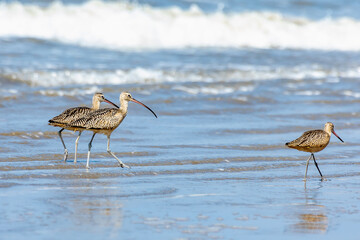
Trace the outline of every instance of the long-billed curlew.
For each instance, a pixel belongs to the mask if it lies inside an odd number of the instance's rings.
[[[320,174],[322,180],[324,179],[322,174],[315,159],[314,153],[323,150],[328,144],[330,140],[331,134],[332,132],[341,142],[345,142],[335,133],[333,123],[327,122],[325,125],[324,130],[312,130],[305,132],[298,138],[292,141],[285,144],[287,147],[296,149],[300,151],[309,152],[312,154],[308,159],[306,165],[306,169],[304,181],[306,181],[309,162],[310,159],[313,158],[315,164]]]
[[[63,140],[62,136],[62,132],[64,129],[76,131],[79,131],[79,134],[75,142],[75,154],[74,161],[76,164],[77,158],[77,153],[78,141],[83,130],[84,129],[78,129],[67,125],[71,122],[81,118],[100,108],[100,102],[106,102],[113,105],[117,108],[119,108],[117,105],[106,99],[102,93],[95,93],[92,100],[92,108],[86,107],[78,107],[70,108],[66,110],[59,115],[49,120],[49,125],[55,126],[57,127],[61,127],[61,129],[58,133],[64,148],[64,161],[66,161],[68,156],[68,151]]]
[[[144,104],[133,98],[130,93],[126,92],[122,92],[119,97],[121,105],[119,109],[109,108],[100,109],[91,113],[85,117],[72,122],[69,125],[74,128],[79,129],[92,131],[93,135],[88,145],[88,154],[86,168],[89,168],[90,154],[93,139],[97,133],[101,133],[107,136],[107,152],[115,158],[123,169],[125,167],[130,168],[120,160],[116,156],[110,149],[110,136],[113,131],[118,127],[127,115],[128,103],[130,101],[137,103],[143,106],[153,113],[157,119],[157,116],[151,109]]]

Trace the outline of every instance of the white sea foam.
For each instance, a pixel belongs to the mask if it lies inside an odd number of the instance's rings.
[[[92,87],[84,88],[86,89],[82,88],[69,90],[59,90],[47,89],[41,90],[38,92],[42,95],[51,96],[83,96],[96,93],[97,92],[102,92],[102,89],[96,86],[90,86]]]
[[[309,90],[307,91],[301,91],[294,93],[297,95],[312,96],[320,95],[322,93],[319,91],[315,91]]]
[[[308,49],[337,50],[360,50],[360,21],[348,18],[312,20],[304,18],[286,16],[280,13],[264,12],[224,13],[220,11],[213,13],[206,13],[194,5],[189,9],[184,10],[177,7],[160,8],[125,2],[103,2],[96,0],[92,0],[78,5],[67,5],[57,2],[45,7],[14,2],[10,3],[0,3],[0,37],[29,37],[52,40],[79,45],[115,49],[150,49],[196,47],[230,47],[241,48],[245,47],[266,48],[285,48]]]
[[[18,91],[20,90],[15,89],[11,89],[5,88],[4,89],[0,89],[0,92],[1,98],[6,98],[20,95],[22,94]]]
[[[164,72],[160,70],[156,70],[139,68],[128,70],[104,71],[87,71],[75,70],[53,71],[41,71],[26,69],[19,71],[13,72],[6,70],[0,74],[0,76],[13,81],[17,81],[26,83],[32,86],[54,87],[59,86],[64,86],[73,84],[86,85],[100,85],[105,84],[112,85],[141,83],[146,84],[168,82],[180,82],[186,80],[181,77],[172,72]]]
[[[215,91],[210,85],[206,88],[188,88],[185,86],[174,86],[179,90],[194,94],[204,93],[209,94],[230,93],[234,91],[245,92],[255,90],[253,85],[246,86],[240,85],[229,86],[226,83],[232,82],[251,82],[281,79],[291,79],[297,81],[292,83],[288,83],[289,88],[296,88],[302,84],[302,80],[310,79],[315,80],[317,84],[330,83],[334,82],[333,79],[344,78],[360,78],[360,68],[338,69],[324,69],[314,66],[279,67],[275,68],[254,66],[252,69],[238,69],[198,71],[164,70],[157,69],[137,68],[126,70],[103,71],[89,70],[70,70],[44,71],[25,69],[20,71],[0,70],[0,77],[12,81],[22,82],[32,86],[53,87],[76,85],[111,85],[134,84],[151,84],[174,83],[184,83],[188,82],[225,83],[221,85],[217,84]]]
[[[356,98],[360,98],[360,92],[350,91],[352,90],[347,90],[342,92],[343,95],[352,97]]]
[[[235,92],[250,92],[252,91],[256,88],[252,86],[247,87],[241,86],[243,87],[238,87],[234,86],[230,87],[227,87],[217,84],[213,86],[203,87],[205,86],[193,86],[189,87],[183,86],[175,86],[174,89],[177,90],[185,92],[191,94],[195,95],[199,94],[214,95],[225,94],[229,94]]]

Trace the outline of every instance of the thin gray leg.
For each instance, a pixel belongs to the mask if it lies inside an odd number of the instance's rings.
[[[90,168],[89,165],[90,157],[90,153],[92,145],[92,142],[96,134],[97,133],[93,133],[93,135],[90,142],[89,141],[88,148],[88,154],[86,168],[89,169]]]
[[[307,159],[306,168],[304,180],[305,182],[307,179],[307,174],[309,162],[312,157],[312,155]]]
[[[115,156],[115,154],[111,152],[110,147],[110,136],[107,136],[108,140],[107,147],[107,152],[115,158],[119,163],[122,168],[126,167],[127,168],[131,168],[125,164]]]
[[[319,172],[322,180],[324,180],[325,179],[322,174],[315,159],[315,158],[314,154],[312,154],[315,165]]]
[[[79,131],[79,134],[75,142],[75,152],[74,163],[78,162],[77,161],[77,156],[78,142],[80,137],[82,133],[82,131]]]
[[[59,136],[63,145],[64,149],[64,160],[66,163],[68,155],[68,151],[63,140],[62,135],[63,134],[61,134],[64,129],[63,127],[58,133]]]

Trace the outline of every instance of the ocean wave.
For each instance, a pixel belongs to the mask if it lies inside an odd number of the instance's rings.
[[[176,90],[185,92],[191,94],[196,95],[200,94],[211,95],[228,94],[236,92],[250,92],[254,90],[256,88],[253,86],[224,86],[220,85],[216,84],[218,85],[205,87],[203,86],[193,86],[189,87],[185,86],[175,86],[174,89]]]
[[[91,87],[73,89],[61,90],[47,89],[39,90],[38,93],[42,95],[49,96],[80,96],[91,95],[98,92],[102,92],[102,89],[96,86],[89,86]]]
[[[7,3],[0,3],[0,37],[27,37],[43,39],[84,46],[114,49],[153,49],[194,47],[271,48],[314,49],[327,50],[342,50],[349,51],[360,50],[360,36],[357,32],[360,28],[360,21],[346,17],[335,19],[330,18],[317,20],[286,16],[280,13],[272,12],[259,12],[225,13],[220,11],[212,13],[206,13],[195,5],[185,10],[178,7],[160,8],[128,2],[103,2],[96,0],[92,0],[82,4],[70,5],[56,2],[46,7],[15,2]]]
[[[342,92],[343,95],[352,97],[356,98],[360,98],[360,92],[353,91],[349,90],[346,90]]]
[[[278,67],[274,68],[254,66],[254,67],[247,66],[243,68],[216,70],[213,69],[179,70],[172,69],[168,70],[141,68],[135,68],[127,70],[109,70],[105,71],[95,70],[53,70],[45,71],[28,69],[16,70],[5,69],[0,71],[0,79],[4,79],[11,82],[19,82],[27,84],[31,86],[52,87],[58,87],[72,85],[85,85],[83,86],[98,85],[146,84],[179,83],[195,82],[204,83],[210,83],[214,82],[219,83],[251,82],[282,79],[296,80],[287,84],[289,88],[297,88],[297,81],[306,80],[316,80],[329,83],[339,82],[339,78],[360,78],[360,67],[344,69],[334,69],[322,68],[317,65],[305,66],[285,67]],[[225,84],[221,91],[225,93],[230,91]],[[236,91],[251,91],[251,89],[241,87]],[[211,89],[203,91],[210,93]],[[179,89],[184,91],[187,89]]]

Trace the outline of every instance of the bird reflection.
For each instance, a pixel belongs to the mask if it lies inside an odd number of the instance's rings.
[[[73,188],[76,192],[76,197],[68,200],[66,204],[71,213],[71,217],[70,218],[74,225],[85,226],[95,226],[98,228],[106,228],[110,236],[116,237],[123,226],[123,199],[119,198],[118,195],[121,189],[114,187],[110,187],[105,184],[97,187],[85,186]]]
[[[295,224],[294,228],[298,231],[300,232],[315,233],[326,233],[326,232],[328,228],[328,217],[323,213],[305,213],[299,215],[299,222]],[[325,207],[320,205],[316,207],[319,209],[323,208]]]
[[[308,190],[305,187],[304,191],[305,203],[302,205],[298,205],[295,212],[296,218],[296,223],[291,226],[291,230],[295,232],[306,233],[319,234],[323,234],[327,232],[329,224],[329,220],[327,214],[327,207],[319,203],[318,195],[319,191],[322,187],[322,181],[317,188]]]

